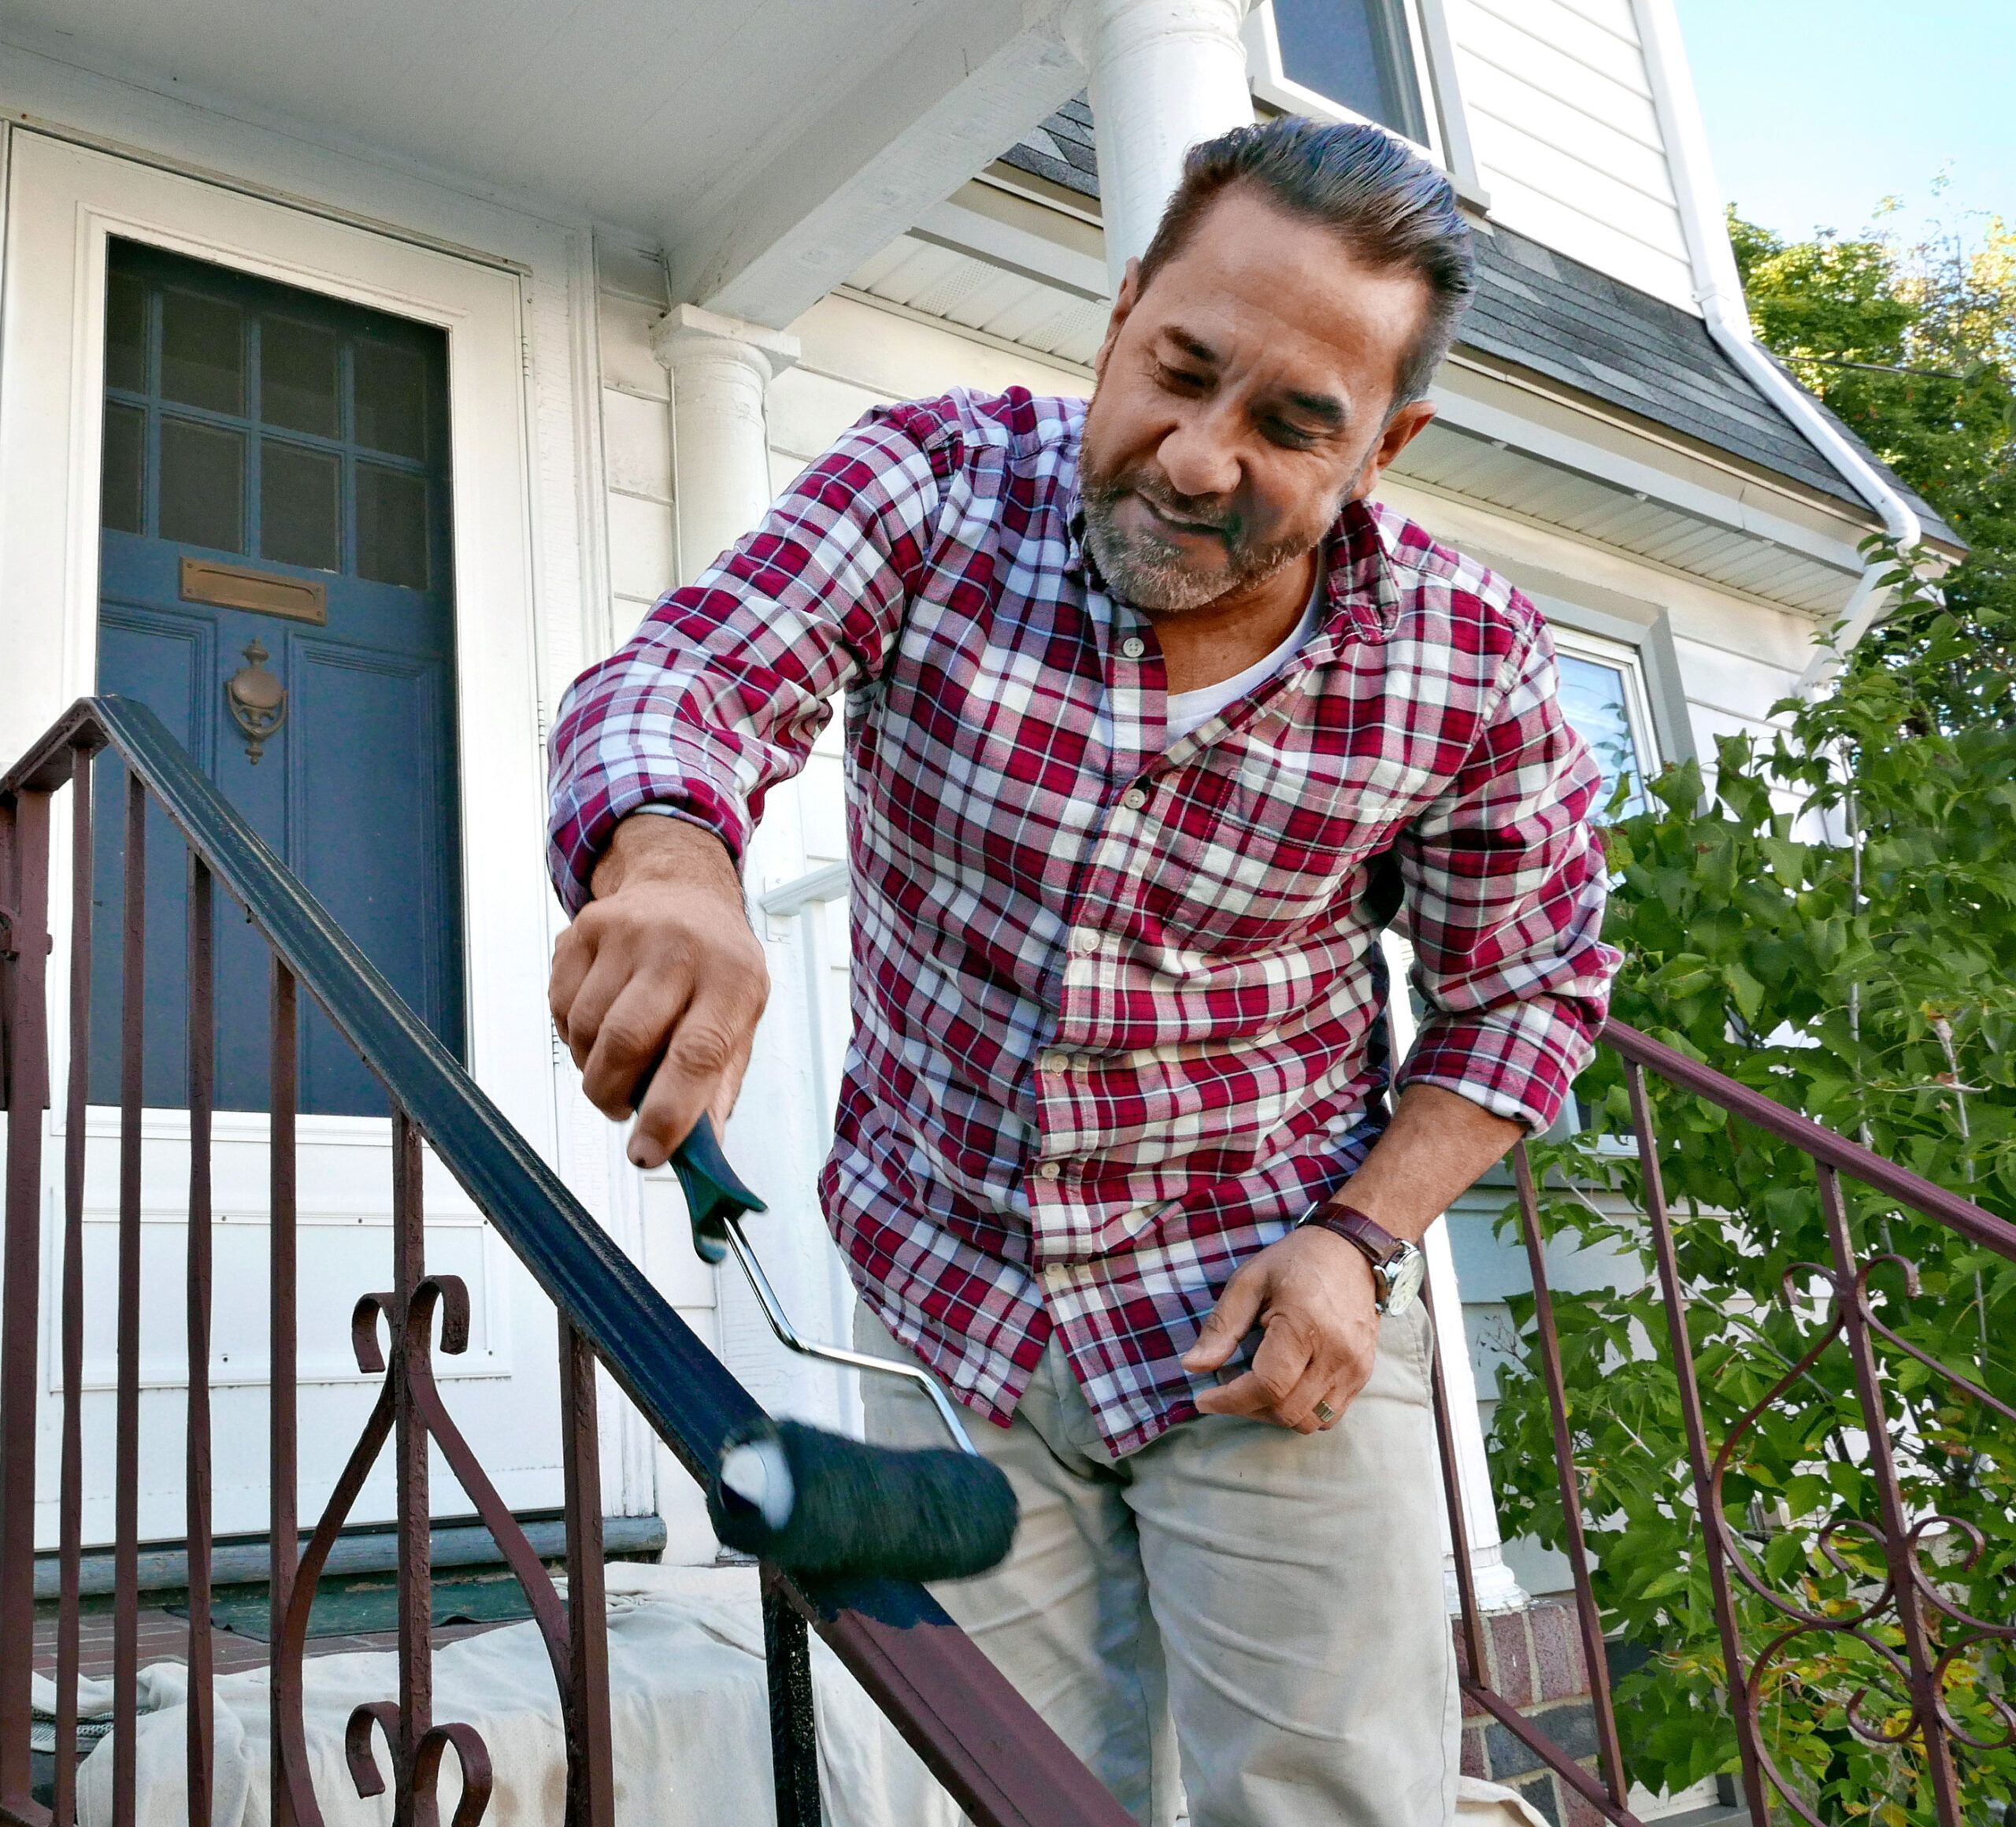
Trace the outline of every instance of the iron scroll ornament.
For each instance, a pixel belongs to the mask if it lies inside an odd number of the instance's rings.
[[[265,743],[284,724],[287,710],[287,691],[280,679],[264,665],[269,655],[256,636],[241,650],[246,663],[226,680],[224,688],[227,703],[234,720],[246,739],[249,763],[257,765]]]

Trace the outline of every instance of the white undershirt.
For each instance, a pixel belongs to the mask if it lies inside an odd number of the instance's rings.
[[[1324,573],[1321,565],[1302,618],[1284,641],[1254,664],[1220,682],[1190,691],[1169,694],[1166,701],[1165,747],[1172,747],[1228,706],[1284,669],[1313,635],[1321,619],[1324,606]]]

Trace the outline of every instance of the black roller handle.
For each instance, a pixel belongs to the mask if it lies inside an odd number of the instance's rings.
[[[743,1184],[724,1158],[710,1116],[703,1113],[689,1134],[672,1155],[671,1162],[687,1203],[695,1248],[702,1258],[711,1265],[724,1262],[728,1252],[726,1226],[728,1220],[767,1210],[766,1204]]]

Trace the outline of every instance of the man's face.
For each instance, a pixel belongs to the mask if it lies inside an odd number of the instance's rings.
[[[1277,575],[1321,540],[1345,501],[1369,495],[1384,465],[1433,416],[1425,402],[1391,410],[1396,378],[1424,324],[1429,295],[1417,276],[1362,265],[1334,232],[1280,211],[1252,189],[1236,185],[1213,203],[1184,247],[1140,289],[1131,266],[1096,362],[1097,387],[1085,421],[1080,482],[1089,550],[1107,582],[1122,598],[1148,613],[1177,613],[1243,594]]]

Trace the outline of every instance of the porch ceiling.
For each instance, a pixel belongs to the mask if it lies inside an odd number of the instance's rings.
[[[590,0],[558,7],[528,0],[415,6],[408,0],[351,0],[339,7],[293,0],[249,6],[233,0],[9,0],[5,34],[47,54],[317,127],[333,138],[398,153],[438,170],[589,208],[638,228],[699,217],[741,171],[889,54],[891,32],[911,29],[932,8],[922,0],[743,0],[739,5]]]
[[[888,176],[888,151],[947,109],[976,115],[982,138],[969,162],[976,170],[1082,82],[1051,21],[1058,0],[580,0],[558,6],[541,1],[261,0],[9,0],[0,11],[0,39],[30,51],[225,112],[421,167],[480,194],[580,213],[654,236],[690,265],[687,295],[701,302],[737,280],[752,224],[771,241],[829,201],[834,187],[871,171],[881,190],[901,191],[918,183],[914,169]],[[939,128],[925,202],[963,181]],[[774,320],[798,299],[743,297],[725,307]],[[828,283],[908,222],[899,218],[855,250]]]

